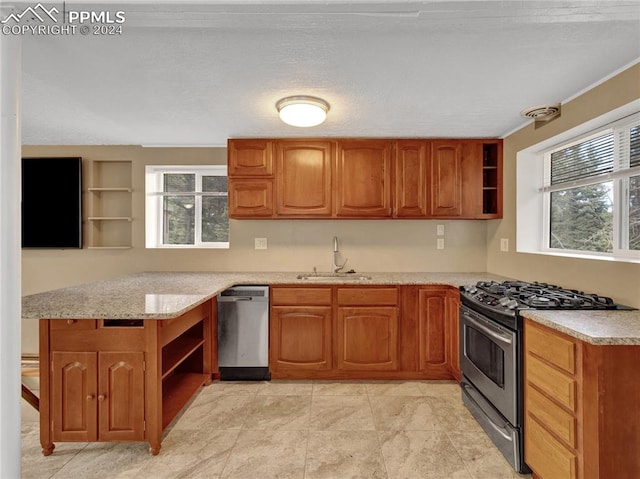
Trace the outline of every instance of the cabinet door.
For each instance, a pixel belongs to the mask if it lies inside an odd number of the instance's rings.
[[[270,367],[273,372],[289,370],[322,370],[331,369],[331,307],[295,306],[276,306],[271,308],[270,325]]]
[[[413,218],[426,217],[429,212],[428,205],[430,184],[429,177],[429,163],[430,145],[429,141],[411,140],[401,140],[396,143],[395,154],[395,201],[394,216],[401,218]]]
[[[328,141],[278,141],[277,146],[276,204],[276,214],[280,216],[324,216],[329,217],[331,213],[332,167],[335,153],[334,144]]]
[[[99,352],[98,356],[99,376],[98,401],[99,437],[101,441],[144,440],[144,361],[142,352]]]
[[[339,307],[338,311],[337,324],[337,339],[336,337],[338,369],[345,370],[383,371],[398,370],[398,309],[394,307]]]
[[[55,352],[51,353],[52,361],[52,371],[51,392],[53,441],[81,441],[85,442],[97,440],[97,354],[92,352]]]
[[[462,213],[461,183],[462,181],[462,143],[458,141],[443,141],[439,140],[432,143],[431,171],[431,216],[438,217],[459,217]]]
[[[419,322],[418,326],[420,371],[449,374],[447,347],[447,324],[446,320],[447,306],[447,289],[439,288],[421,288],[419,292]]]
[[[228,140],[228,174],[230,177],[237,176],[250,177],[261,176],[273,176],[273,145],[271,141],[259,139],[248,139],[246,140]]]
[[[338,155],[336,175],[336,215],[347,217],[391,217],[392,213],[391,158],[392,142],[387,140],[346,140],[338,142]]]
[[[241,179],[229,178],[229,218],[263,218],[273,216],[273,179]]]

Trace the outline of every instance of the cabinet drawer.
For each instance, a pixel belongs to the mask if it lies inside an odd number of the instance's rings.
[[[527,345],[527,350],[541,357],[552,364],[565,371],[571,374],[575,374],[576,368],[576,346],[574,342],[567,338],[562,337],[552,332],[548,332],[534,325],[528,320],[525,334],[525,338]]]
[[[316,288],[306,287],[292,288],[274,287],[271,291],[271,304],[276,305],[331,305],[331,288]]]
[[[526,358],[526,381],[536,386],[556,401],[561,405],[566,407],[572,411],[576,411],[576,380],[557,370],[548,365],[534,356],[528,354]]]
[[[80,330],[92,330],[96,329],[97,321],[92,319],[54,319],[50,321],[50,329],[53,330],[79,331]]]
[[[539,479],[575,479],[577,476],[577,459],[575,455],[554,438],[535,420],[529,419],[525,425],[526,436],[525,461],[534,471]]]
[[[398,301],[398,288],[338,288],[338,304],[342,306],[363,305],[367,306],[376,305],[397,305]]]
[[[535,417],[548,429],[554,433],[571,447],[576,448],[576,418],[571,414],[567,412],[530,385],[527,385],[526,394],[526,408],[527,414]]]

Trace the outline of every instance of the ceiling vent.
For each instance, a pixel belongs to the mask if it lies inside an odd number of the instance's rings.
[[[520,113],[523,117],[537,121],[547,121],[559,115],[560,113],[560,104],[553,104],[551,105],[542,105],[529,108],[524,110]]]

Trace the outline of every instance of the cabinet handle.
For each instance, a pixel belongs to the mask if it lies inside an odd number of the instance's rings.
[[[71,325],[77,322],[77,320],[75,319],[68,319],[67,322],[68,325]]]
[[[104,394],[100,394],[98,397],[98,400],[101,401],[105,400],[106,396]]]
[[[96,397],[92,394],[90,394],[86,396],[86,400],[92,400]]]

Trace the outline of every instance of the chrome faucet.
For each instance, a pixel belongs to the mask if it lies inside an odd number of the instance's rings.
[[[333,236],[333,258],[332,271],[333,273],[337,273],[341,271],[345,266],[348,260],[349,259],[345,259],[344,263],[340,266],[337,262],[337,258],[339,253],[339,246],[337,237]]]

